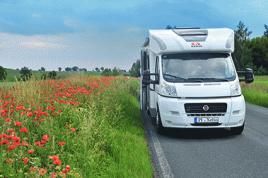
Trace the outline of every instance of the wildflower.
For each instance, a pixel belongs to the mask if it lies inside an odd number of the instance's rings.
[[[2,140],[1,142],[0,140],[0,145],[6,145],[10,142],[7,140]]]
[[[33,115],[33,113],[32,112],[28,112],[27,115],[27,117],[32,117]]]
[[[76,132],[76,128],[72,128],[70,129],[72,132]]]
[[[22,122],[16,121],[15,122],[15,126],[20,127],[22,126]]]
[[[57,178],[57,173],[53,172],[52,172],[50,177],[53,178]]]
[[[45,144],[41,143],[41,141],[35,141],[35,143],[34,144],[39,147],[43,147],[44,145]]]
[[[18,111],[23,110],[25,110],[25,107],[22,105],[20,105],[16,107],[17,112]]]
[[[34,150],[28,150],[28,154],[33,154],[34,152]]]
[[[60,146],[63,146],[67,143],[63,141],[59,141],[61,142],[58,142],[59,147]]]
[[[7,131],[5,132],[12,134],[15,132],[14,129],[10,128],[12,129],[7,129]]]
[[[8,114],[7,115],[8,111],[9,110],[3,110],[5,109],[1,110],[0,111],[0,115],[3,117],[7,116]]]
[[[22,127],[20,130],[21,133],[28,133],[28,129],[26,127]]]
[[[11,122],[11,119],[10,118],[6,118],[5,121],[5,122],[9,123],[7,122]]]
[[[9,158],[8,158],[4,161],[8,164],[11,164],[15,161],[13,159]]]
[[[46,142],[49,140],[49,135],[46,134],[42,136],[42,140]]]
[[[66,166],[62,171],[63,174],[67,174],[70,170],[71,169],[69,165],[66,165]]]
[[[56,165],[61,165],[61,161],[59,157],[60,156],[54,155],[53,156],[49,156],[49,158],[53,160],[53,164]]]
[[[43,176],[47,173],[47,169],[43,168],[40,168],[39,171],[39,175]]]
[[[17,144],[12,144],[10,145],[9,145],[7,150],[10,151],[11,151],[17,148]]]
[[[31,173],[35,173],[37,170],[37,168],[33,166],[31,166],[29,170],[30,170]]]
[[[22,141],[21,146],[23,146],[28,147],[29,145],[29,143],[25,141]]]
[[[22,158],[24,165],[27,165],[29,161],[30,160],[26,157],[24,158]]]

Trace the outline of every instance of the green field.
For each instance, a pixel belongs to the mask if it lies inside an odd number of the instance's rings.
[[[82,76],[89,75],[100,75],[100,73],[94,71],[80,72],[72,72],[60,71],[62,72],[57,72],[57,79],[62,79],[67,78],[74,75],[84,75]],[[20,76],[19,70],[11,69],[6,69],[7,75],[6,81],[9,82],[13,82],[19,80]],[[32,78],[38,80],[39,80],[41,79],[41,75],[45,72],[37,71],[32,71]],[[46,73],[48,73],[47,71]]]
[[[247,102],[258,105],[266,107],[268,107],[268,76],[256,76],[254,82],[250,84],[246,84],[242,83],[242,89],[243,95],[244,95]]]

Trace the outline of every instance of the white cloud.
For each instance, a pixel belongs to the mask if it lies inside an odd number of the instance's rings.
[[[0,33],[0,37],[1,41],[0,44],[0,48],[5,49],[13,49],[17,48],[28,49],[62,49],[66,47],[66,45],[62,43],[62,39],[64,39],[60,36],[50,35],[40,35],[28,36],[16,34],[4,33]]]

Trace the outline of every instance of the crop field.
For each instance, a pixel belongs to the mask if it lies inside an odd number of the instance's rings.
[[[11,85],[2,83],[0,89],[0,177],[83,177],[87,178],[92,177],[152,177],[152,168],[148,149],[144,134],[142,122],[140,118],[140,114],[139,105],[137,100],[139,83],[136,79],[119,77],[90,77],[77,76],[62,80],[51,80],[39,81],[17,82]]]
[[[255,76],[255,81],[251,84],[242,84],[242,88],[243,94],[245,97],[246,101],[251,103],[266,107],[268,107],[268,76],[257,76],[256,78]]]

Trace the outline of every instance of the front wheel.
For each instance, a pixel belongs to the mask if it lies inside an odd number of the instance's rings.
[[[159,110],[157,110],[157,112],[155,120],[155,125],[157,133],[162,134],[164,133],[164,127],[163,127],[160,115]]]
[[[231,128],[231,133],[235,135],[239,135],[242,134],[242,133],[244,129],[244,125],[246,124],[241,125],[243,126],[235,127]]]

